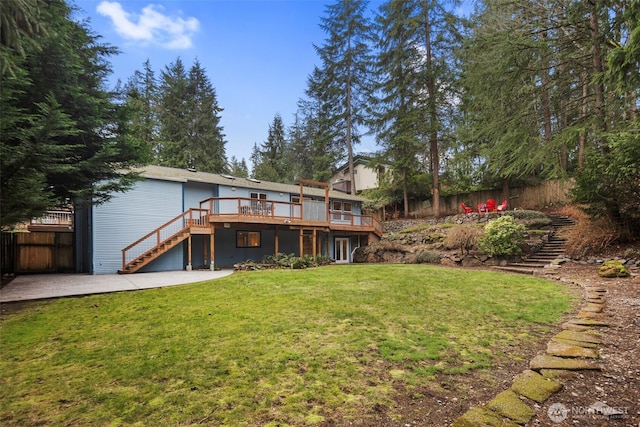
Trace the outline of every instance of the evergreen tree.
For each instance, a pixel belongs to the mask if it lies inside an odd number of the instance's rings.
[[[447,139],[454,122],[457,96],[457,73],[452,54],[461,41],[458,18],[444,7],[443,2],[421,0],[405,1],[391,0],[381,6],[377,19],[379,56],[377,65],[378,99],[376,114],[378,137],[383,149],[383,158],[390,161],[396,177],[392,182],[401,187],[405,215],[408,215],[409,194],[417,195],[424,184],[431,187],[434,215],[439,217],[439,179],[441,163],[440,149]]]
[[[335,106],[329,101],[328,92],[324,91],[319,82],[326,80],[324,73],[320,68],[316,67],[308,79],[306,93],[308,99],[299,101],[298,110],[299,116],[304,124],[305,134],[309,145],[308,154],[311,159],[313,181],[326,182],[330,179],[338,165],[344,161],[344,148],[341,143],[339,128],[333,118],[335,114]]]
[[[193,167],[201,171],[219,173],[227,171],[227,163],[224,136],[219,114],[223,110],[218,106],[215,91],[197,59],[188,73],[179,57],[175,62],[167,66],[161,77],[159,92],[158,114],[159,124],[158,161],[161,165],[179,168]]]
[[[136,178],[136,174],[128,171],[133,167],[140,165],[146,160],[146,147],[128,136],[128,110],[115,102],[118,94],[105,92],[106,78],[111,71],[106,59],[117,52],[113,47],[98,43],[98,37],[82,24],[71,18],[72,10],[61,0],[37,2],[38,14],[25,11],[2,17],[2,21],[28,15],[34,20],[27,25],[47,27],[47,31],[37,39],[17,45],[3,38],[2,52],[10,53],[14,67],[11,73],[3,74],[1,108],[3,112],[1,152],[2,186],[1,191],[2,225],[9,225],[42,213],[50,206],[72,202],[78,206],[86,202],[100,203],[108,200],[113,192],[126,190]],[[34,7],[34,2],[15,2],[12,7]],[[18,28],[25,23],[14,23]]]
[[[256,179],[274,182],[286,182],[287,172],[287,164],[285,132],[284,124],[280,115],[276,114],[272,122],[269,126],[267,140],[262,144],[260,150],[254,145],[254,151],[256,151],[254,158],[252,177]]]
[[[246,162],[244,158],[240,161],[234,156],[230,157],[229,172],[232,176],[245,178],[249,177],[249,171]]]
[[[338,0],[326,8],[326,17],[321,18],[322,22],[321,27],[328,35],[323,46],[315,48],[322,62],[321,71],[314,74],[316,78],[312,80],[313,92],[323,93],[323,102],[330,106],[326,119],[333,123],[335,127],[332,137],[337,139],[336,143],[347,153],[352,194],[356,192],[353,160],[354,148],[360,141],[361,128],[366,124],[367,112],[371,97],[370,73],[373,63],[371,52],[372,31],[370,21],[364,16],[368,2],[361,0]]]
[[[419,18],[415,2],[409,1],[393,0],[381,6],[377,21],[379,35],[379,55],[377,67],[377,76],[379,97],[375,116],[378,140],[383,149],[382,157],[390,163],[394,176],[392,182],[400,187],[403,201],[405,217],[409,215],[409,188],[419,168],[418,155],[424,151],[424,136],[426,132],[426,125],[420,96],[424,88],[424,81],[419,74],[419,65],[422,61],[422,53],[418,40]]]
[[[190,99],[189,101],[188,76],[181,59],[177,58],[175,62],[167,65],[161,75],[158,105],[159,132],[158,143],[158,163],[163,166],[179,168],[187,168],[193,155],[189,137],[190,122],[189,115]]]
[[[132,111],[132,117],[130,126],[133,137],[146,143],[157,161],[158,150],[157,143],[159,127],[157,110],[158,96],[158,91],[157,82],[149,60],[143,63],[143,71],[136,70],[125,86],[125,90],[126,96],[125,101],[127,105]]]
[[[218,104],[215,90],[197,59],[189,72],[188,81],[188,117],[190,122],[188,135],[190,151],[194,166],[198,169],[206,172],[219,173],[227,172],[227,163],[223,130],[220,124],[220,114],[223,110]]]

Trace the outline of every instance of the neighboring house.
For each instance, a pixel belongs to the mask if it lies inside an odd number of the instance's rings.
[[[356,248],[378,240],[382,233],[382,225],[375,217],[361,214],[364,198],[329,190],[327,184],[304,180],[298,185],[289,185],[194,171],[148,165],[142,172],[143,178],[128,192],[115,194],[109,202],[76,212],[76,270],[93,274],[146,272],[200,268],[229,267],[249,259],[259,261],[269,254],[292,253],[296,255],[321,255],[333,258],[338,262],[351,262],[351,255]]]
[[[383,167],[382,170],[370,167],[371,158],[363,155],[356,155],[353,160],[354,164],[355,189],[358,194],[362,191],[368,189],[377,188],[380,180],[380,174],[386,171],[388,167]],[[352,186],[349,174],[349,168],[348,163],[341,166],[338,170],[332,177],[330,181],[333,189],[339,191],[350,194]]]

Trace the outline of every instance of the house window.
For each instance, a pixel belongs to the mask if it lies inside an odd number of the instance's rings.
[[[237,231],[237,247],[240,248],[261,247],[261,233],[258,231]]]
[[[267,194],[263,193],[259,193],[251,192],[250,194],[250,198],[253,199],[266,200],[267,198]]]

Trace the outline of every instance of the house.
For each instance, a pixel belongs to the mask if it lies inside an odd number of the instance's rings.
[[[94,274],[147,272],[199,268],[231,267],[235,264],[250,259],[258,261],[268,255],[283,253],[331,257],[341,264],[351,262],[352,252],[358,247],[380,239],[383,225],[373,216],[362,214],[364,198],[328,189],[328,184],[300,179],[298,186],[157,166],[147,166],[140,172],[143,177],[129,192],[115,194],[111,200],[104,204],[76,210],[76,270]]]
[[[380,180],[380,175],[389,168],[385,167],[378,169],[370,167],[371,157],[360,154],[353,157],[354,166],[355,188],[358,195],[361,191],[369,189],[377,188]],[[331,177],[330,181],[334,190],[343,192],[350,193],[352,187],[349,172],[348,162],[337,169],[339,170]]]

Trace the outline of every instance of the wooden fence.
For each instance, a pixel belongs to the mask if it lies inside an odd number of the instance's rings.
[[[33,232],[2,233],[2,273],[13,273],[17,274],[28,273],[58,273],[74,271],[74,245],[73,232],[49,231],[31,231]]]
[[[519,209],[539,210],[549,205],[570,203],[570,192],[573,187],[573,181],[549,180],[535,186],[509,188],[508,210]],[[501,189],[497,190],[486,190],[444,197],[440,197],[440,214],[444,216],[462,213],[460,203],[477,208],[478,203],[483,203],[490,199],[495,199],[497,204],[501,203],[505,198]],[[427,217],[433,215],[431,200],[414,200],[410,202],[410,214],[415,217]]]

